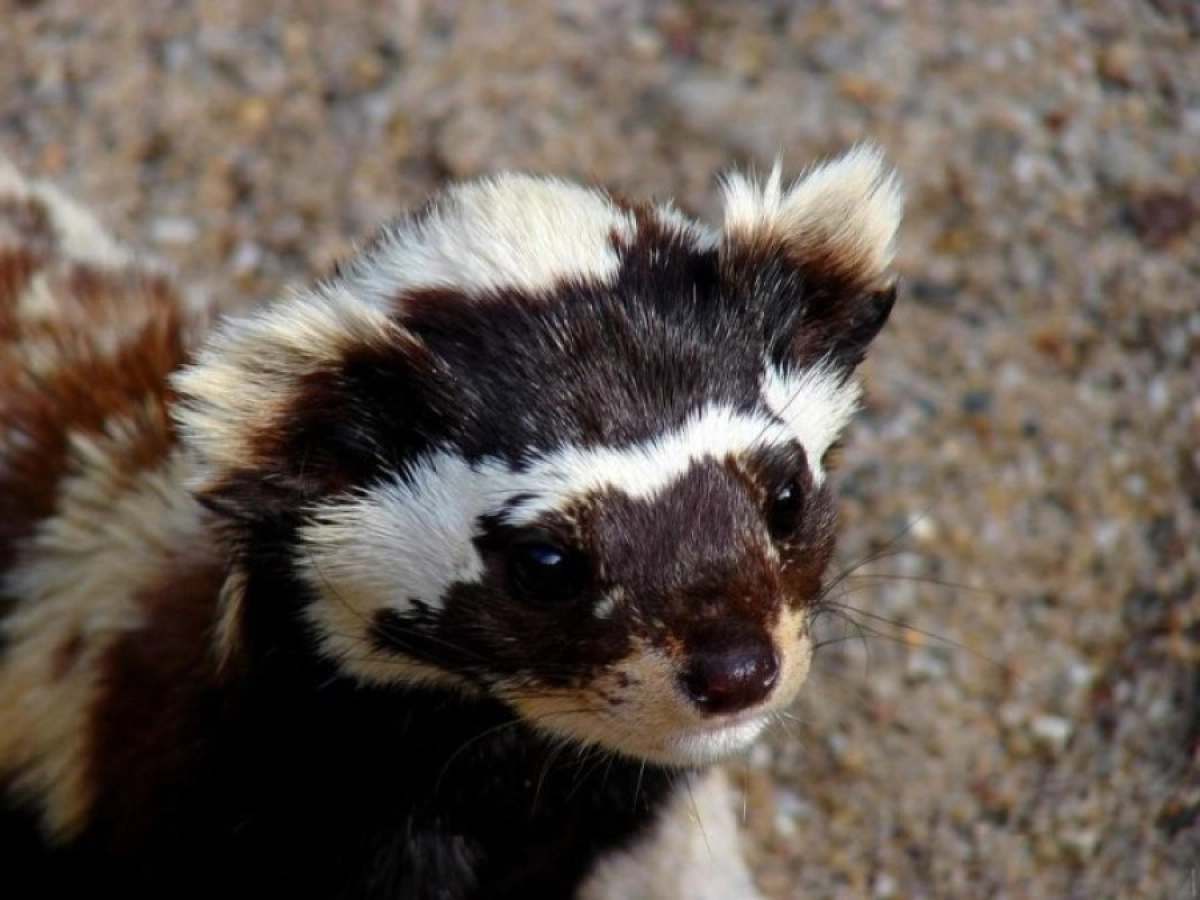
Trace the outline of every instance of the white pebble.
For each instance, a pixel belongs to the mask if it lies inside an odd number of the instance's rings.
[[[885,873],[879,873],[874,880],[872,887],[872,893],[875,898],[890,898],[896,896],[899,886],[896,879]]]
[[[192,220],[180,217],[161,217],[153,220],[149,226],[149,235],[151,240],[157,243],[172,245],[181,245],[189,243],[195,240],[199,233],[198,227]]]
[[[1079,860],[1086,860],[1093,855],[1100,841],[1100,835],[1098,831],[1093,829],[1078,829],[1063,832],[1059,838],[1061,845],[1069,851]]]
[[[244,240],[239,243],[234,250],[230,264],[232,270],[236,273],[243,274],[256,271],[262,263],[264,256],[264,252],[260,244],[252,241]]]
[[[1030,724],[1030,733],[1036,743],[1056,754],[1061,753],[1070,737],[1073,729],[1072,723],[1066,718],[1059,716],[1046,715],[1034,718]]]

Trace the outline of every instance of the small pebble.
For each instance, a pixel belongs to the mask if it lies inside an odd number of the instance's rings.
[[[1046,749],[1055,755],[1061,754],[1072,734],[1073,726],[1071,721],[1063,717],[1047,715],[1043,715],[1033,719],[1030,724],[1030,733],[1037,745]]]
[[[196,240],[199,234],[199,228],[193,220],[183,218],[161,217],[151,221],[148,231],[150,239],[157,243],[167,245],[183,245],[188,244]]]

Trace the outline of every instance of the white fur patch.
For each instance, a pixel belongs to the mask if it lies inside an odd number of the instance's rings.
[[[489,475],[471,467],[455,455],[440,453],[414,469],[407,483],[399,479],[363,492],[353,500],[320,508],[302,530],[297,568],[327,601],[309,606],[308,615],[320,630],[324,652],[370,680],[432,680],[437,671],[419,666],[398,670],[394,655],[367,654],[363,640],[373,612],[387,608],[406,610],[416,601],[436,609],[452,583],[476,581],[483,573],[483,563],[471,542],[477,517],[488,509],[479,491]]]
[[[140,589],[161,579],[176,547],[194,545],[203,529],[203,511],[180,486],[188,463],[177,455],[157,470],[138,472],[135,484],[123,470],[121,435],[137,430],[136,421],[109,422],[107,441],[84,435],[72,435],[71,450],[81,474],[63,480],[56,516],[44,521],[21,561],[1,580],[0,593],[21,598],[21,602],[3,622],[6,651],[0,658],[0,778],[12,778],[17,791],[42,799],[44,824],[50,834],[72,834],[83,824],[92,795],[87,766],[87,734],[106,651],[126,634],[143,627],[143,613],[136,598]],[[78,659],[65,672],[54,671],[61,647],[74,637],[79,641]]]
[[[678,757],[699,765],[725,759],[748,748],[762,732],[769,722],[769,716],[764,713],[753,717],[711,729],[689,733],[676,738],[672,749]]]
[[[842,432],[858,408],[862,387],[855,379],[840,385],[841,376],[834,371],[816,367],[794,372],[786,372],[768,363],[765,370],[762,388],[763,398],[772,412],[786,423],[805,451],[815,479],[818,483],[824,479],[824,471],[820,464],[822,457]]]
[[[785,189],[778,161],[764,185],[760,185],[745,175],[734,172],[724,183],[725,232],[738,240],[765,233],[783,240],[798,258],[824,259],[866,284],[882,279],[894,256],[894,241],[902,216],[903,192],[897,176],[887,165],[880,149],[866,143],[833,160],[813,168]]]
[[[606,619],[611,617],[619,605],[626,602],[625,589],[618,585],[609,591],[597,602],[592,611],[594,616],[599,619]]]
[[[667,488],[699,461],[745,455],[757,449],[789,443],[793,438],[784,426],[768,417],[737,412],[724,405],[712,405],[692,416],[678,429],[647,442],[626,447],[566,448],[541,459],[520,476],[524,489],[512,493],[531,493],[532,499],[511,511],[507,519],[515,525],[525,524],[577,497],[608,489],[614,489],[636,499],[648,499]]]
[[[613,239],[628,244],[637,230],[632,216],[616,206],[604,192],[554,178],[504,174],[450,188],[434,201],[427,215],[395,224],[372,250],[347,271],[349,289],[382,308],[402,308],[404,292],[441,287],[479,295],[501,289],[514,289],[534,294],[551,290],[564,279],[590,280],[604,285],[616,278],[621,259]]]
[[[652,827],[628,847],[605,856],[597,864],[579,892],[580,900],[755,900],[760,897],[744,861],[739,844],[739,834],[734,813],[734,795],[722,770],[716,769],[689,778],[686,784],[681,784]]]

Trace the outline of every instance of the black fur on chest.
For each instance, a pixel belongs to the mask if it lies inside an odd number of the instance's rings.
[[[600,855],[634,841],[682,776],[680,772],[554,744],[534,734],[500,705],[435,691],[372,693],[340,682],[307,695],[294,689],[276,690],[266,677],[240,697],[213,701],[208,714],[222,719],[222,738],[210,745],[205,764],[178,783],[160,819],[137,823],[137,840],[128,840],[130,826],[118,804],[97,819],[77,842],[57,851],[46,851],[32,835],[33,819],[15,811],[0,819],[0,838],[13,853],[7,865],[10,884],[28,885],[28,892],[9,896],[54,897],[110,887],[124,897],[181,897],[464,898],[569,897]]]

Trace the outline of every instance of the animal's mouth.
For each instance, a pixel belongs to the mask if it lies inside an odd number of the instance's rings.
[[[721,761],[746,749],[753,743],[769,723],[771,713],[760,709],[732,716],[675,734],[664,736],[662,750],[663,762],[686,765],[701,765]]]

